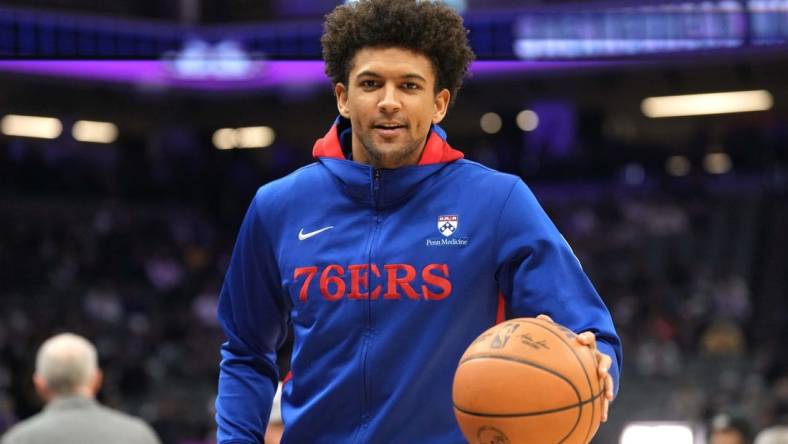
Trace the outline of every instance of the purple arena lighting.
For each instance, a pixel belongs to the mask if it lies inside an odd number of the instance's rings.
[[[57,60],[26,60],[0,61],[0,72],[49,77],[57,77],[90,81],[122,83],[154,88],[171,88],[204,91],[237,91],[260,90],[282,87],[292,90],[307,89],[329,84],[322,61],[253,61],[253,67],[243,76],[231,76],[223,79],[220,74],[206,74],[202,76],[180,76],[169,61],[141,61]],[[545,71],[558,71],[617,66],[631,62],[548,61],[477,61],[471,67],[472,81]]]

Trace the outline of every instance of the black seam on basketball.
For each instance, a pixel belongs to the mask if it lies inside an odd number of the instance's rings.
[[[453,405],[456,409],[463,413],[474,416],[483,417],[505,418],[512,417],[520,417],[535,416],[554,413],[575,408],[582,408],[583,405],[594,401],[601,396],[602,396],[603,392],[601,392],[588,399],[575,404],[558,408],[535,412],[519,413],[502,413],[502,414],[474,412],[469,410],[464,409],[454,404]]]
[[[572,346],[562,337],[545,326],[533,321],[527,320],[522,320],[522,322],[538,326],[549,332],[561,340],[570,350],[576,358],[581,368],[582,368],[588,384],[590,393],[594,394],[593,386],[590,378],[580,358]],[[592,429],[596,412],[596,407],[595,403],[591,403],[591,419],[589,422],[588,430],[586,432],[586,436],[583,442],[587,442]],[[595,396],[591,399],[595,399],[599,396]],[[580,418],[578,416],[578,424]],[[601,386],[600,388],[600,394],[601,392]],[[572,431],[574,431],[573,427]]]
[[[534,367],[547,372],[564,380],[572,389],[575,393],[579,403],[568,406],[562,407],[548,411],[544,411],[537,413],[511,414],[493,414],[494,417],[521,416],[531,416],[558,411],[567,410],[578,406],[582,406],[587,401],[583,401],[577,388],[568,378],[552,369],[543,366],[537,363],[525,359],[491,354],[477,354],[461,361],[458,366],[469,361],[479,359],[500,359],[515,362]],[[568,436],[573,432],[579,422],[582,410],[579,410],[577,419]],[[486,414],[472,413],[454,405],[459,410],[477,416],[487,416]],[[562,441],[567,438],[565,436]]]

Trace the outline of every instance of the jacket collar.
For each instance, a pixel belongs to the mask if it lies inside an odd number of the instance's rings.
[[[325,136],[315,142],[312,155],[333,174],[342,185],[344,191],[354,199],[366,205],[382,208],[402,202],[415,192],[426,181],[449,163],[462,158],[464,153],[452,148],[446,141],[446,133],[439,127],[434,124],[428,137],[420,162],[416,165],[402,167],[394,169],[377,169],[365,164],[347,160],[345,152],[349,151],[351,132],[350,122],[346,118],[339,117]]]

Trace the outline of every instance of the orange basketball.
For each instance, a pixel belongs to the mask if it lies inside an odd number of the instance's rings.
[[[595,434],[601,421],[603,401],[602,387],[597,375],[595,359],[590,348],[577,342],[575,333],[558,324],[536,318],[519,318],[506,321],[484,332],[468,348],[460,360],[453,382],[453,401],[456,418],[465,437],[473,444],[588,444]]]

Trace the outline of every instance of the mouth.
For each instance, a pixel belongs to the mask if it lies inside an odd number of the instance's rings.
[[[378,123],[374,125],[375,128],[380,129],[392,129],[405,128],[406,126],[405,124],[397,122],[385,122],[381,123]]]
[[[398,122],[386,122],[382,123],[376,124],[373,127],[382,137],[387,138],[392,138],[396,136],[399,132],[406,129],[407,127],[406,125]]]

